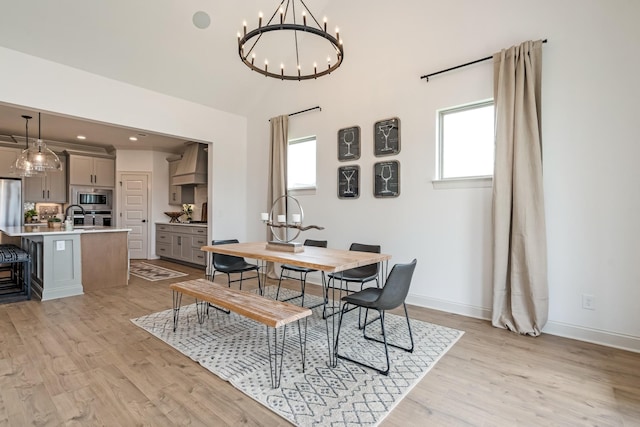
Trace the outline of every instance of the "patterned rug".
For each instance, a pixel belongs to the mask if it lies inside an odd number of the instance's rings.
[[[132,262],[130,265],[130,274],[134,275],[143,279],[150,281],[157,281],[185,276],[189,274],[150,264],[143,262]]]
[[[211,308],[208,319],[201,325],[197,322],[195,303],[181,308],[178,329],[173,333],[172,309],[133,319],[132,322],[176,349],[292,423],[298,426],[376,426],[425,375],[462,335],[461,331],[416,320],[410,320],[416,347],[412,354],[390,347],[391,372],[386,376],[340,359],[336,368],[328,368],[326,321],[322,317],[322,306],[314,309],[308,323],[306,370],[302,372],[297,327],[288,327],[281,387],[272,389],[266,342],[266,326],[232,313],[228,315]],[[385,358],[383,345],[363,340],[361,331],[357,329],[358,310],[353,310],[344,317],[340,339],[340,352],[384,367]],[[405,317],[387,314],[385,325],[390,341],[406,346],[408,342]],[[314,305],[321,298],[305,295],[305,304]],[[378,321],[367,327],[367,334],[376,335]],[[265,294],[272,299],[275,295],[275,287],[268,287]],[[280,298],[295,294],[287,288],[285,296],[281,289]],[[185,296],[183,302],[192,299]]]

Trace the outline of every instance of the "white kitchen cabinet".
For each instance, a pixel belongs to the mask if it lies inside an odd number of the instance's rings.
[[[66,175],[66,164],[67,166],[66,156],[59,155],[62,168],[60,171],[52,172],[48,172],[43,176],[24,177],[24,198],[25,202],[67,203],[68,189]]]
[[[115,187],[115,159],[111,158],[98,157],[70,154],[69,157],[69,185],[79,185],[109,187]]]
[[[171,224],[156,224],[156,254],[162,258],[183,262],[200,266],[206,266],[206,254],[199,249],[207,243],[207,226],[202,226]]]

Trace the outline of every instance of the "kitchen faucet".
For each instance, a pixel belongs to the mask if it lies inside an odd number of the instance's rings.
[[[85,211],[83,207],[79,205],[75,204],[72,204],[67,207],[65,211],[65,218],[70,218],[69,215],[69,211],[72,207],[76,207],[80,208],[81,211],[84,216],[85,212]]]

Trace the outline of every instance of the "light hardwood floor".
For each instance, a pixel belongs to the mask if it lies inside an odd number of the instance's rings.
[[[203,271],[161,261],[155,263],[191,274],[187,277],[152,283],[132,276],[129,286],[88,293],[82,296],[44,302],[34,301],[0,305],[0,426],[49,425],[167,426],[176,425],[222,426],[227,425],[281,426],[289,423],[178,352],[131,323],[130,319],[171,307],[170,282],[203,277]],[[465,334],[380,425],[385,426],[640,426],[640,354],[633,353],[548,335],[536,338],[524,337],[491,327],[489,322],[411,306],[410,317],[463,330]]]

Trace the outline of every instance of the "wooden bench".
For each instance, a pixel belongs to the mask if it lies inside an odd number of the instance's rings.
[[[303,372],[305,368],[305,360],[307,325],[307,319],[312,313],[310,309],[271,299],[252,293],[222,286],[204,279],[197,279],[171,284],[169,288],[173,290],[174,333],[177,326],[181,304],[182,295],[188,295],[196,299],[196,307],[198,322],[202,324],[208,312],[209,304],[226,309],[238,314],[266,325],[267,329],[267,341],[271,374],[272,386],[277,389],[280,384],[287,324],[297,321],[300,340],[302,366]],[[282,328],[281,343],[278,339],[278,328]],[[304,335],[299,324],[304,318]],[[271,342],[273,337],[273,346]]]

